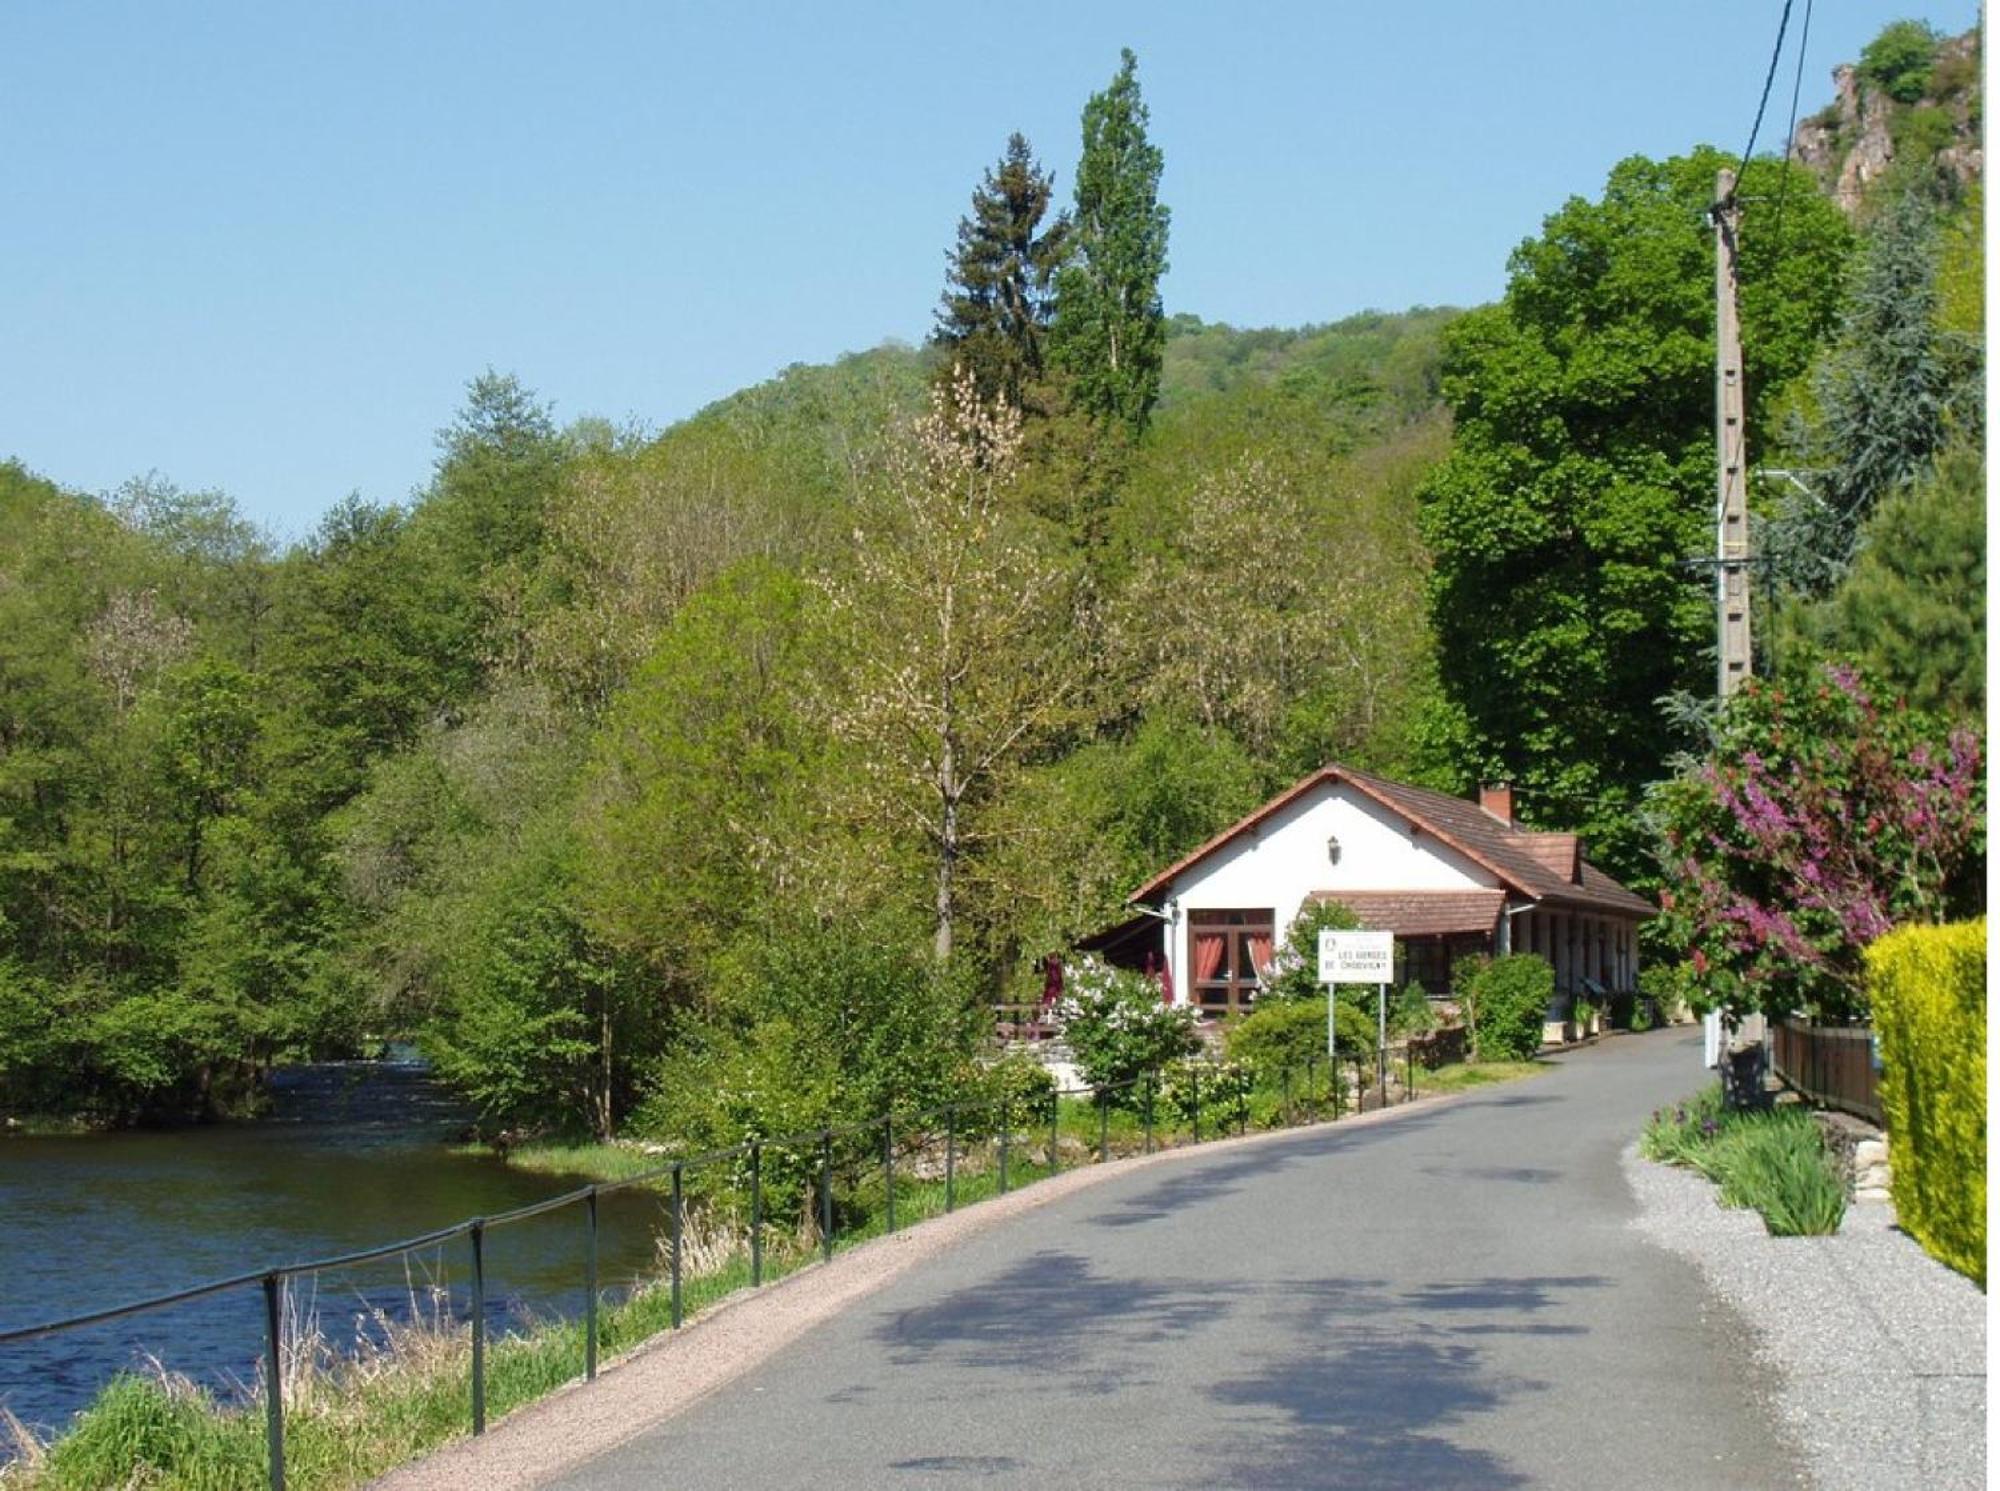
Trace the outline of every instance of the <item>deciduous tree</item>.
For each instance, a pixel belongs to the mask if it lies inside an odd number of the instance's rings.
[[[936,955],[949,958],[961,909],[962,863],[981,840],[977,811],[1012,771],[1069,719],[1083,689],[1090,660],[1078,568],[1009,499],[1022,432],[1019,412],[979,400],[971,376],[936,391],[932,410],[894,450],[883,477],[861,502],[851,562],[820,579],[836,638],[834,673],[820,701],[832,732],[854,748],[865,769],[864,798],[880,816],[920,835],[931,854]]]
[[[1147,137],[1149,114],[1139,91],[1135,55],[1127,48],[1113,82],[1087,102],[1082,117],[1083,143],[1075,189],[1074,260],[1059,273],[1050,351],[1068,378],[1071,403],[1100,423],[1119,423],[1136,433],[1144,429],[1159,392],[1166,329],[1158,285],[1167,267],[1168,209],[1157,199],[1163,156]]]

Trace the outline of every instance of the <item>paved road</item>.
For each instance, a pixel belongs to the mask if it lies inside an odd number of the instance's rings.
[[[908,1274],[709,1399],[557,1483],[574,1491],[720,1487],[1073,1486],[1220,1487],[1772,1487],[1798,1484],[1793,1457],[1774,1437],[1739,1319],[1707,1294],[1696,1271],[1640,1238],[1616,1157],[1647,1113],[1698,1085],[1699,1041],[1681,1031],[1611,1040],[1563,1059],[1551,1073],[1376,1127],[1326,1128],[1105,1183],[995,1230]]]

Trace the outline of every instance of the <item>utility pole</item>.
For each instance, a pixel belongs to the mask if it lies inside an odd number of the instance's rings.
[[[1716,234],[1716,417],[1718,473],[1716,580],[1718,663],[1718,696],[1726,701],[1751,674],[1750,567],[1742,353],[1737,302],[1737,233],[1740,211],[1734,195],[1736,173],[1725,169],[1718,171],[1715,205],[1711,214]]]

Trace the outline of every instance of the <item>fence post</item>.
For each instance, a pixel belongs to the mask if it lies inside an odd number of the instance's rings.
[[[1406,1102],[1414,1098],[1414,1047],[1406,1038],[1405,1050],[1406,1058]]]
[[[1282,1107],[1284,1115],[1284,1123],[1286,1127],[1294,1126],[1295,1122],[1292,1100],[1292,1076],[1290,1066],[1282,1068],[1281,1076],[1282,1096]]]
[[[1200,1074],[1198,1065],[1190,1064],[1189,1069],[1192,1082],[1193,1112],[1193,1142],[1198,1145],[1201,1141],[1201,1093]]]
[[[598,1263],[598,1189],[594,1184],[586,1194],[586,1221],[587,1241],[586,1264],[586,1317],[585,1370],[586,1380],[594,1380],[597,1370],[598,1335]]]
[[[833,1250],[831,1179],[831,1129],[823,1128],[820,1134],[820,1219],[822,1234],[822,1249],[824,1261],[831,1262]]]
[[[1148,1072],[1144,1096],[1144,1152],[1149,1155],[1154,1151],[1154,1102],[1157,1073]]]
[[[284,1416],[282,1391],[283,1375],[281,1356],[281,1313],[280,1294],[282,1275],[275,1272],[265,1275],[263,1282],[266,1346],[266,1432],[270,1491],[285,1491]]]
[[[1050,1098],[1049,1139],[1049,1156],[1050,1172],[1052,1176],[1059,1173],[1060,1165],[1058,1150],[1061,1094],[1059,1090],[1052,1090]]]
[[[1109,1109],[1108,1092],[1098,1091],[1096,1095],[1098,1102],[1100,1116],[1099,1163],[1108,1162],[1108,1123]]]
[[[472,1357],[471,1366],[472,1428],[474,1436],[483,1434],[485,1425],[484,1347],[485,1335],[484,1308],[483,1220],[476,1219],[471,1223],[469,1235],[472,1257]]]
[[[885,1185],[885,1232],[892,1233],[896,1230],[894,1196],[893,1141],[893,1121],[891,1117],[884,1116],[883,1162]]]
[[[954,1209],[955,1191],[956,1130],[955,1117],[955,1105],[946,1105],[947,1147],[945,1177],[945,1210],[948,1215]]]
[[[1309,1054],[1306,1064],[1306,1105],[1315,1122],[1320,1114],[1315,1093],[1315,1059]]]
[[[752,1172],[751,1179],[751,1259],[752,1287],[760,1287],[762,1280],[762,1237],[761,1141],[752,1141],[750,1151]]]
[[[683,1320],[683,1250],[684,1212],[683,1165],[676,1161],[671,1171],[670,1234],[670,1320],[673,1328],[680,1328]]]

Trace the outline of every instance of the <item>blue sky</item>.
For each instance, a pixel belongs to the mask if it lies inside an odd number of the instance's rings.
[[[1673,154],[1701,141],[1742,148],[1782,0],[1566,0],[1064,5],[480,4],[102,4],[15,0],[0,12],[0,452],[66,485],[97,492],[153,469],[186,488],[220,488],[281,534],[300,534],[347,491],[395,502],[422,485],[467,380],[489,365],[517,373],[566,419],[587,413],[661,426],[786,365],[927,333],[954,227],[981,172],[1020,128],[1068,192],[1083,102],[1135,48],[1173,218],[1167,309],[1245,325],[1321,322],[1366,308],[1484,301],[1501,290],[1507,253],[1570,193],[1596,194],[1611,163],[1631,153]],[[1801,113],[1831,99],[1830,70],[1906,9],[1869,0],[1820,0],[1814,18]],[[1976,0],[1934,0],[1922,14],[1953,33],[1974,23]],[[1763,140],[1780,140],[1789,103],[1789,50]]]

